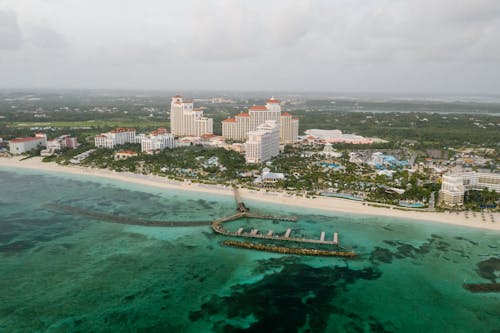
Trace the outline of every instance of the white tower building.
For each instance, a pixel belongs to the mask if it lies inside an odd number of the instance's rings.
[[[193,101],[184,101],[181,95],[172,96],[170,118],[171,134],[178,136],[201,136],[205,134],[213,134],[213,120],[203,116],[203,110],[197,108],[193,108]]]
[[[248,137],[247,133],[251,131],[256,131],[258,126],[262,124],[268,120],[272,120],[276,121],[277,125],[280,129],[280,139],[282,143],[291,143],[296,141],[298,137],[298,133],[299,123],[298,118],[293,118],[289,113],[281,111],[280,101],[274,98],[268,99],[265,105],[260,105],[249,107],[247,113],[241,113],[233,118],[229,118],[222,121],[222,136],[228,139],[236,140],[240,141],[244,140]]]
[[[245,157],[247,163],[259,163],[264,162],[279,154],[280,136],[279,128],[275,120],[268,120],[258,126],[256,131],[252,131],[248,132],[248,139],[245,144]]]
[[[287,112],[282,112],[280,119],[280,138],[281,142],[286,143],[293,143],[298,140],[299,122],[298,118],[292,117],[292,115]]]

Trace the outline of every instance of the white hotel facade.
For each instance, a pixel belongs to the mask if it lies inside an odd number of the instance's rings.
[[[245,144],[245,158],[247,163],[261,163],[269,160],[273,157],[279,155],[280,143],[280,130],[276,120],[266,120],[263,124],[257,126],[257,130],[248,132],[248,138]]]
[[[113,149],[117,145],[121,145],[127,143],[136,143],[136,130],[132,128],[118,128],[114,130],[95,136],[95,146],[99,148],[108,148]]]
[[[204,117],[203,110],[193,107],[193,101],[184,101],[181,95],[177,95],[172,98],[171,104],[170,119],[171,133],[176,136],[193,136],[200,137],[205,134],[213,134],[213,119]]]
[[[463,173],[442,175],[442,186],[439,195],[439,202],[447,206],[459,206],[463,205],[464,197],[465,192],[471,190],[482,190],[486,188],[491,191],[500,192],[500,174],[496,173],[474,172],[465,172]]]
[[[160,128],[152,132],[151,131],[149,135],[141,137],[141,151],[150,153],[168,148],[175,148],[175,143],[174,136],[167,132],[166,128]]]
[[[286,112],[282,112],[280,102],[279,100],[272,98],[267,101],[265,105],[253,106],[248,108],[248,112],[241,113],[232,118],[229,118],[222,121],[222,135],[224,138],[238,141],[246,140],[249,132],[256,131],[258,126],[269,120],[275,121],[280,131],[280,141],[283,143],[292,143],[297,141],[298,136],[299,122],[298,118],[295,118],[290,114]]]
[[[15,155],[22,154],[36,148],[43,147],[47,146],[47,137],[45,133],[36,133],[34,137],[16,138],[9,141],[9,150],[11,154]]]

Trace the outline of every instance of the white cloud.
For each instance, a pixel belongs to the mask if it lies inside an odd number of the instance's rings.
[[[14,11],[8,10],[0,10],[0,50],[4,49],[15,49],[21,46],[22,42],[22,38],[21,31],[18,24],[16,15]]]
[[[216,1],[194,0],[189,1],[77,0],[4,0],[0,4],[0,68],[7,78],[2,84],[24,84],[30,75],[22,73],[21,60],[32,65],[41,85],[53,83],[47,69],[37,65],[49,66],[53,64],[65,69],[59,77],[62,86],[81,86],[95,87],[198,88],[333,90],[450,90],[495,92],[500,81],[490,74],[500,71],[500,3],[496,0],[418,0],[356,0],[252,1],[222,0]],[[17,54],[7,57],[1,48],[9,48]],[[54,52],[61,52],[65,55],[53,60]],[[462,81],[460,74],[468,78]]]

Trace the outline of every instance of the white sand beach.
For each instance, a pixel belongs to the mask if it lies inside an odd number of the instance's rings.
[[[286,193],[258,191],[246,189],[240,189],[242,198],[269,202],[286,205],[354,214],[372,215],[429,221],[454,225],[500,231],[500,213],[445,212],[409,211],[387,207],[374,207],[365,202],[361,202],[338,198],[325,197],[307,198],[290,195]],[[174,181],[163,177],[151,175],[142,175],[125,172],[121,173],[103,169],[97,169],[78,166],[62,166],[55,163],[43,163],[39,157],[32,158],[22,161],[16,157],[14,158],[0,158],[0,166],[16,169],[22,168],[68,174],[89,175],[144,185],[170,189],[174,188],[184,191],[194,191],[226,195],[234,195],[230,187],[208,185]]]

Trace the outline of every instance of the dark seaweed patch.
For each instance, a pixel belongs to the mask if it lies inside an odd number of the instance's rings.
[[[324,332],[331,314],[336,312],[348,320],[352,325],[360,327],[367,325],[377,332],[387,332],[383,324],[372,317],[363,317],[355,313],[351,313],[335,305],[333,301],[337,295],[359,279],[369,280],[378,279],[382,274],[370,268],[366,268],[359,270],[352,270],[347,267],[326,267],[316,268],[301,264],[286,264],[281,271],[269,274],[257,283],[233,286],[231,295],[225,296],[212,295],[210,300],[202,305],[200,310],[190,312],[189,317],[191,321],[197,321],[202,319],[209,320],[213,318],[212,329],[217,332],[297,332],[307,325],[310,332]],[[234,319],[246,317],[253,316],[256,320],[247,327],[243,328],[234,324]],[[280,266],[284,263],[279,260],[273,260],[270,264],[266,263],[262,270],[266,271],[271,267]],[[232,322],[227,322],[220,317],[228,318]]]
[[[196,200],[196,203],[202,207],[202,209],[207,210],[212,210],[214,204],[217,204],[214,202],[209,202],[205,200],[201,199],[197,199],[199,200]]]
[[[496,258],[492,257],[492,258],[482,261],[477,264],[478,270],[478,274],[482,277],[489,280],[493,283],[497,282],[496,281],[497,276],[495,272],[500,270],[500,258]]]
[[[445,252],[449,251],[450,244],[442,240],[442,237],[434,234],[424,243],[418,247],[398,241],[390,240],[385,240],[382,242],[396,249],[394,250],[387,249],[385,248],[377,247],[370,253],[370,262],[375,263],[391,263],[394,258],[400,259],[409,258],[415,259],[423,256],[434,250]],[[463,252],[459,253],[464,257],[469,257]],[[450,260],[447,257],[446,260]]]
[[[35,243],[31,241],[27,240],[22,240],[24,241],[17,241],[4,245],[0,246],[0,252],[14,254],[14,253],[18,253],[31,248],[35,246]]]
[[[386,263],[392,263],[393,257],[393,255],[390,250],[384,248],[376,247],[375,249],[371,254],[369,260],[373,263],[381,262]]]
[[[295,264],[299,262],[299,258],[295,256],[282,256],[284,257],[272,258],[258,261],[259,264],[253,271],[254,274],[261,274],[278,269],[282,268],[286,265]]]
[[[459,236],[453,238],[456,238],[454,239],[466,241],[473,245],[477,246],[479,243],[475,241],[473,241],[469,239]]]
[[[396,251],[393,251],[392,253],[394,257],[399,259],[410,258],[415,258],[418,256],[422,256],[429,253],[430,251],[434,249],[445,252],[448,251],[450,244],[439,239],[442,239],[442,237],[436,235],[432,235],[430,239],[427,239],[427,241],[418,247],[398,241],[386,240],[383,241],[384,243],[396,248]]]

